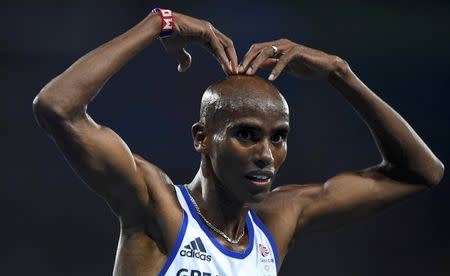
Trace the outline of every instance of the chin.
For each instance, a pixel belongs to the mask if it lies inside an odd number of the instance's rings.
[[[269,189],[260,191],[255,193],[253,193],[249,192],[249,196],[247,202],[248,203],[258,203],[263,201],[268,196],[270,192],[270,187]]]

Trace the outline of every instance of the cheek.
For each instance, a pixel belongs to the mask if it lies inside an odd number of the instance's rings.
[[[276,169],[278,169],[284,162],[286,158],[287,154],[287,145],[285,145],[277,151],[276,150],[275,157],[274,155]]]
[[[222,156],[221,160],[225,163],[229,163],[228,164],[233,167],[240,166],[244,163],[247,162],[248,156],[248,154],[246,150],[240,146],[235,143],[231,142],[227,143],[221,152]]]
[[[232,177],[236,175],[235,173],[241,173],[247,165],[248,154],[245,149],[233,142],[229,141],[230,142],[224,143],[221,146],[217,148],[215,162],[214,160],[215,165],[215,169],[218,174],[224,177]]]

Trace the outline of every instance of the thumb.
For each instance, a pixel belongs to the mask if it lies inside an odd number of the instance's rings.
[[[179,63],[178,68],[177,67],[178,72],[185,72],[191,65],[191,63],[192,59],[190,54],[183,48],[176,53],[176,58]]]

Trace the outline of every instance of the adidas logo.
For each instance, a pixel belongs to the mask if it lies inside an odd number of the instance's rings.
[[[193,258],[197,258],[203,261],[211,261],[211,256],[207,253],[205,248],[200,238],[198,237],[197,237],[188,244],[184,246],[184,249],[183,249],[179,252],[180,256],[185,257]]]

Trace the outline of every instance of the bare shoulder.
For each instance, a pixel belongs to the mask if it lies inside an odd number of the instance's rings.
[[[270,225],[273,221],[277,224],[281,218],[281,220],[295,218],[297,219],[301,214],[305,207],[313,200],[319,196],[323,188],[323,183],[307,183],[303,184],[292,184],[280,186],[271,191],[267,197],[263,201],[253,205],[250,207],[260,216],[264,223]]]
[[[304,184],[292,184],[280,186],[271,191],[267,197],[263,201],[251,206],[261,217],[266,217],[277,216],[281,214],[294,213],[300,213],[303,205],[302,203],[306,204],[319,195],[323,187],[323,183],[306,183]]]
[[[182,210],[177,201],[175,188],[171,179],[164,171],[138,154],[133,153],[137,171],[142,178],[145,187],[145,193],[139,193],[137,199],[145,203],[144,208],[140,208],[142,212],[138,216],[134,215],[138,219],[133,223],[121,223],[121,233],[120,242],[116,256],[115,271],[114,275],[127,275],[132,274],[141,275],[143,271],[156,274],[164,264],[167,259],[167,255],[175,245],[179,230],[182,223]]]
[[[145,184],[152,185],[153,182],[159,182],[162,184],[173,184],[171,180],[167,174],[164,171],[154,164],[150,162],[140,155],[136,153],[132,153],[138,170],[142,177],[147,180],[151,180],[150,182]]]
[[[175,188],[173,182],[169,176],[160,168],[147,160],[140,155],[135,153],[133,153],[137,168],[143,179],[147,189],[147,194],[149,202],[160,204],[172,204],[177,202]]]
[[[306,184],[300,184],[284,185],[277,188],[270,192],[268,196],[263,201],[250,206],[257,214],[271,234],[277,246],[280,259],[282,261],[288,250],[289,245],[296,233],[298,224],[298,220],[307,204],[320,193],[322,183],[308,183]]]
[[[174,185],[169,176],[161,169],[138,154],[133,153],[137,169],[144,181],[146,188],[146,194],[138,194],[138,200],[147,203],[144,209],[144,213],[140,217],[138,224],[145,225],[146,232],[153,240],[161,242],[167,248],[171,248],[175,242],[182,220],[182,209],[178,202]],[[132,224],[130,229],[135,229]]]

